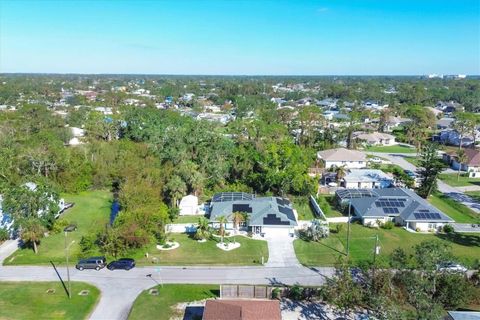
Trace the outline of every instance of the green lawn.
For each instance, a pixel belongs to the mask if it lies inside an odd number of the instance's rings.
[[[450,236],[430,234],[417,234],[408,232],[402,228],[396,227],[390,230],[378,229],[372,229],[356,224],[351,224],[350,256],[353,262],[358,263],[364,260],[371,260],[373,257],[373,248],[375,243],[374,236],[378,234],[380,242],[380,253],[378,257],[379,261],[385,262],[388,261],[388,256],[396,247],[401,247],[410,252],[412,246],[426,240],[431,240],[438,239],[449,243],[452,247],[452,253],[458,258],[460,262],[466,265],[471,266],[480,255],[480,234],[454,234]],[[331,233],[329,237],[318,242],[309,242],[298,239],[294,241],[294,246],[297,257],[302,264],[309,266],[330,266],[334,265],[339,256],[343,255],[346,251],[346,244],[347,226],[346,223],[339,234]]]
[[[293,208],[297,210],[298,216],[298,220],[311,220],[315,218],[313,211],[310,206],[309,202],[309,198],[305,196],[306,197],[291,197],[293,204]]]
[[[268,261],[268,246],[266,241],[260,240],[255,240],[241,236],[236,236],[235,240],[241,244],[241,247],[231,251],[224,251],[216,247],[217,239],[211,240],[204,243],[200,243],[190,237],[186,234],[171,234],[169,238],[179,243],[180,247],[176,249],[168,251],[159,251],[154,244],[147,249],[140,250],[130,255],[137,260],[137,265],[152,265],[152,258],[157,258],[158,264],[163,265],[257,265],[261,264],[261,258],[264,257],[264,262]],[[224,240],[233,242],[233,237]],[[149,254],[149,258],[144,257],[146,252]]]
[[[416,149],[414,148],[403,145],[397,145],[393,146],[372,146],[367,148],[366,151],[372,152],[397,153],[416,153]]]
[[[473,191],[469,192],[465,192],[465,194],[469,195],[471,197],[476,200],[480,202],[480,191]]]
[[[112,197],[111,193],[104,191],[89,191],[74,195],[62,195],[66,202],[73,202],[74,206],[66,211],[60,219],[66,219],[70,222],[74,222],[79,226],[77,230],[68,234],[68,242],[75,241],[70,250],[70,256],[73,262],[79,254],[80,250],[78,245],[82,236],[91,233],[95,233],[103,228],[109,221],[109,219]],[[4,261],[4,264],[13,264],[17,265],[28,264],[49,264],[50,260],[61,265],[65,260],[64,250],[65,242],[64,232],[57,234],[53,234],[43,239],[39,247],[39,253],[35,255],[32,249],[26,248],[18,250]]]
[[[179,216],[171,223],[175,224],[179,224],[188,223],[197,224],[200,218],[204,216],[198,215],[196,216]]]
[[[326,217],[339,217],[343,216],[342,213],[335,209],[334,202],[333,204],[335,196],[333,195],[319,195],[317,198],[317,202],[322,210]]]
[[[172,308],[176,303],[196,301],[212,298],[215,298],[219,296],[219,285],[187,285],[167,284],[163,286],[158,286],[155,288],[159,291],[158,295],[150,295],[147,290],[142,292],[135,301],[129,315],[129,320],[133,320],[137,319],[146,320],[152,319],[159,320],[167,320],[173,318],[183,319],[183,314],[181,314]]]
[[[415,157],[404,157],[404,161],[405,160],[410,163],[416,166],[419,166],[419,159]]]
[[[480,186],[480,179],[478,178],[468,178],[470,177],[460,175],[458,179],[456,173],[445,173],[439,175],[439,178],[443,181],[449,185],[454,187],[471,186]]]
[[[476,213],[472,210],[466,206],[440,193],[437,193],[429,197],[428,201],[437,208],[452,218],[455,222],[462,223],[480,223],[480,215]]]
[[[72,299],[69,300],[60,282],[0,282],[0,319],[82,319],[86,319],[92,311],[98,300],[100,292],[97,288],[88,284],[80,282],[72,282]],[[77,294],[82,290],[90,290],[89,295],[83,296]],[[55,289],[55,293],[45,293],[49,289]]]

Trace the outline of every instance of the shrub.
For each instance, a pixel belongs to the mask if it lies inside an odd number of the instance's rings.
[[[303,290],[298,284],[294,284],[289,290],[289,298],[291,298],[293,300],[301,300],[303,297]]]
[[[452,225],[448,224],[447,224],[443,226],[443,232],[449,234],[454,232],[454,229]]]
[[[57,234],[61,232],[63,232],[64,228],[71,224],[70,223],[68,220],[64,219],[58,219],[60,220],[56,220],[52,228],[52,233]]]
[[[4,241],[9,239],[9,233],[6,229],[2,228],[0,228],[0,241]]]
[[[86,236],[82,236],[82,237],[79,243],[80,248],[82,257],[83,256],[86,256],[93,252],[96,247],[96,236],[94,235],[88,235]]]
[[[282,289],[277,287],[275,288],[273,288],[272,293],[272,299],[280,299],[281,297],[281,295]]]
[[[384,223],[383,223],[381,227],[384,229],[392,229],[394,227],[394,223],[392,221],[388,221]]]

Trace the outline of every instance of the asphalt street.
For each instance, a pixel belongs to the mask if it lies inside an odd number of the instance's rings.
[[[267,267],[193,267],[150,266],[135,268],[129,271],[119,270],[111,271],[104,269],[99,271],[91,270],[80,271],[70,267],[71,280],[87,282],[96,286],[101,290],[101,298],[90,318],[106,320],[112,319],[126,319],[134,301],[141,291],[162,283],[211,284],[286,284],[291,285],[297,283],[304,285],[320,285],[324,283],[327,277],[333,276],[334,269],[326,267],[318,268],[308,268],[301,266]],[[59,281],[58,277],[53,267],[49,266],[0,266],[0,281]],[[0,246],[0,256],[2,260],[13,252],[17,247],[16,242],[10,241]],[[62,267],[57,269],[62,278],[66,281],[66,268]]]

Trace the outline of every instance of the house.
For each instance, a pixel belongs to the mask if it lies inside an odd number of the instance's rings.
[[[11,237],[15,237],[14,236],[16,232],[14,225],[14,221],[13,217],[2,209],[3,198],[0,194],[0,229],[4,229],[8,232]],[[71,204],[66,204],[63,198],[59,199],[57,204],[59,209],[54,218],[58,218],[62,212],[71,206]],[[32,182],[28,182],[22,186],[29,189],[32,191],[37,191],[37,185]],[[43,214],[43,209],[39,209],[37,213],[40,218]]]
[[[435,106],[438,109],[445,113],[461,112],[464,111],[464,107],[460,105],[460,104],[453,101],[448,102],[438,101]]]
[[[188,196],[183,197],[180,202],[179,207],[180,210],[179,215],[196,215],[200,212],[198,208],[198,198],[194,195],[186,195]]]
[[[480,150],[467,148],[468,149],[463,149],[467,160],[465,163],[459,163],[456,152],[444,153],[443,156],[443,161],[451,166],[455,170],[459,170],[467,172],[470,178],[480,178]]]
[[[388,221],[392,221],[396,224],[401,225],[413,231],[426,232],[439,230],[446,224],[453,223],[454,220],[409,189],[397,188],[386,188],[384,189],[342,189],[336,191],[336,196],[339,203],[348,207],[352,214],[366,226],[377,226]]]
[[[234,299],[230,300],[218,299],[216,300],[207,300],[205,306],[202,319],[205,320],[282,320],[281,313],[280,304],[279,300],[258,300]]]
[[[411,119],[398,117],[394,116],[390,116],[384,127],[384,131],[389,132],[391,132],[395,129],[401,126],[403,126],[407,124],[412,121]]]
[[[85,130],[81,128],[75,127],[70,127],[73,138],[69,140],[68,145],[72,146],[74,145],[78,145],[84,143],[81,141],[84,136],[85,136]]]
[[[364,141],[367,145],[378,146],[389,146],[396,145],[395,137],[392,135],[385,133],[376,132],[370,133],[363,133],[361,132],[356,134],[353,136],[359,140]]]
[[[479,139],[480,137],[478,131],[474,134],[476,135],[475,139],[472,135],[468,134],[460,135],[456,130],[452,129],[445,129],[439,133],[438,138],[441,143],[456,146],[460,146],[460,142],[462,146],[469,146],[473,145],[474,141]]]
[[[255,195],[241,192],[222,192],[214,195],[210,205],[210,221],[214,227],[218,226],[218,221],[221,216],[226,217],[230,222],[226,224],[226,229],[233,229],[232,214],[235,212],[240,212],[248,215],[248,220],[241,225],[252,233],[270,236],[275,235],[284,235],[286,236],[294,234],[294,228],[297,224],[297,219],[290,202],[288,199],[277,197],[256,197]]]
[[[436,121],[436,123],[437,129],[442,130],[446,129],[451,128],[455,120],[454,118],[442,118]]]
[[[365,153],[359,151],[342,148],[338,148],[336,149],[331,149],[317,152],[317,159],[324,164],[324,168],[328,169],[334,167],[344,167],[348,169],[354,169],[365,168],[367,164],[367,158]]]
[[[342,180],[340,184],[343,187],[351,189],[359,188],[364,189],[368,189],[387,188],[393,186],[394,181],[393,177],[388,175],[381,170],[373,169],[351,169],[347,174]]]

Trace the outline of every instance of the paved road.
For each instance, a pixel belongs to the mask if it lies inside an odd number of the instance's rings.
[[[105,269],[98,271],[90,270],[80,271],[70,268],[71,277],[72,281],[83,281],[94,285],[101,290],[101,298],[90,318],[103,320],[114,319],[127,319],[129,311],[135,299],[141,291],[161,283],[215,284],[285,284],[320,285],[324,283],[326,278],[333,275],[333,268],[324,267],[320,268],[308,268],[300,266],[269,267],[157,267],[141,267],[128,271],[119,270],[111,271]],[[59,281],[53,267],[45,266],[0,266],[0,281]],[[17,248],[17,244],[13,242],[8,242],[0,247],[0,263]],[[58,268],[59,274],[66,280],[66,268]],[[153,277],[146,277],[149,273]]]
[[[471,197],[463,193],[460,189],[450,186],[442,181],[438,179],[438,190],[442,193],[455,200],[463,204],[471,209],[477,213],[480,213],[480,203],[476,201]],[[411,156],[409,157],[415,156],[415,154],[385,153],[368,153],[370,154],[390,160],[392,163],[397,165],[407,170],[416,171],[417,167],[404,159],[406,157]]]

